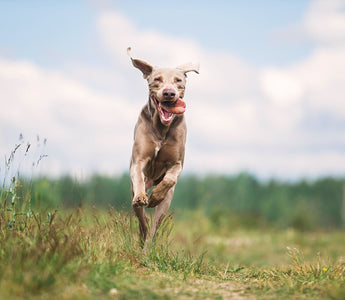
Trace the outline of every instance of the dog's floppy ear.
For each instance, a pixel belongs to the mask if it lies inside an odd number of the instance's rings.
[[[199,63],[195,64],[191,63],[188,63],[181,65],[177,67],[177,69],[182,70],[185,75],[188,72],[194,71],[195,72],[198,74],[199,74]]]
[[[145,79],[152,73],[153,69],[153,68],[151,65],[144,61],[137,59],[133,59],[131,55],[130,56],[131,47],[128,47],[127,50],[127,52],[131,59],[133,66],[137,68],[142,71],[144,79]]]

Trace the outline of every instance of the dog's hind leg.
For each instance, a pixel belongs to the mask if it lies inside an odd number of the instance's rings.
[[[149,220],[145,212],[144,206],[136,206],[134,205],[132,206],[136,216],[138,217],[139,225],[139,233],[140,243],[143,248],[148,237],[149,225]],[[151,180],[147,178],[146,177],[144,181],[145,183],[145,192],[146,192],[151,188],[153,184],[153,180]],[[132,198],[134,194],[132,190]]]
[[[172,198],[173,198],[175,186],[173,186],[167,193],[165,198],[164,199],[160,204],[156,206],[154,218],[153,223],[151,229],[150,236],[151,241],[165,216],[169,208]]]
[[[142,247],[143,247],[146,241],[148,233],[149,230],[147,229],[149,228],[148,223],[149,221],[147,216],[146,216],[144,207],[133,207],[135,214],[138,218],[139,224],[139,233],[140,243]]]

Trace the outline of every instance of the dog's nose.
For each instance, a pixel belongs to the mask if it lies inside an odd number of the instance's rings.
[[[175,90],[171,89],[164,89],[163,92],[163,97],[168,100],[174,99],[173,98],[177,95],[176,94]]]

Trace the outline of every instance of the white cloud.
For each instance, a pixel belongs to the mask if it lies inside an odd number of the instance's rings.
[[[296,78],[286,72],[282,72],[278,70],[274,69],[265,69],[263,72],[261,77],[263,90],[271,100],[279,105],[288,105],[298,103],[303,95],[303,90],[301,82]]]
[[[333,0],[329,1],[319,0],[312,1],[308,12],[306,16],[304,21],[305,29],[308,35],[316,41],[320,42],[334,45],[341,44],[345,44],[345,2],[342,0]]]
[[[345,9],[345,2],[337,1],[314,1],[308,14],[303,29],[313,37],[318,36],[318,43],[311,54],[305,59],[285,68],[267,68],[262,70],[261,77],[261,85],[263,93],[273,102],[289,110],[300,110],[302,107],[307,110],[303,114],[307,114],[311,112],[327,113],[344,118],[345,116],[344,94],[345,94],[345,24],[345,10],[340,10],[341,6]],[[330,19],[334,18],[344,21],[333,24]],[[320,30],[320,26],[324,26],[325,29]],[[337,34],[344,31],[344,34]],[[341,38],[344,38],[343,43]]]
[[[133,50],[133,56],[135,57],[138,52],[142,57],[153,64],[170,66],[173,67],[181,64],[181,60],[188,60],[192,58],[198,58],[199,47],[192,41],[185,40],[170,36],[151,30],[143,30],[136,27],[133,22],[132,22],[119,13],[114,11],[101,14],[99,18],[99,31],[108,52],[113,55],[117,62],[128,65],[127,47],[131,46]]]
[[[300,63],[299,66],[291,70],[293,74],[305,87],[306,92],[305,99],[308,99],[308,104],[318,109],[328,111],[334,114],[339,114],[345,118],[345,109],[343,96],[345,93],[345,82],[343,74],[345,73],[345,46],[343,47],[335,47],[319,48],[305,61]]]
[[[5,109],[0,110],[1,128],[3,135],[1,142],[1,153],[8,153],[13,149],[9,148],[16,143],[19,133],[23,134],[26,139],[35,140],[37,134],[48,139],[47,150],[49,157],[45,162],[47,173],[56,174],[63,172],[98,171],[110,173],[117,171],[122,171],[125,166],[123,159],[126,154],[129,160],[127,153],[131,143],[132,132],[131,128],[137,117],[135,111],[138,107],[126,102],[125,98],[106,95],[92,90],[77,81],[70,79],[64,74],[48,71],[26,62],[17,62],[0,60],[0,81],[1,101]]]

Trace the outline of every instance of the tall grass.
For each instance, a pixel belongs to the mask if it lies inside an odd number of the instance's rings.
[[[48,156],[43,151],[47,141],[45,138],[42,146],[40,141],[40,137],[37,134],[36,143],[33,147],[30,142],[26,142],[22,134],[19,135],[19,143],[15,145],[7,158],[5,155],[5,165],[1,168],[0,166],[0,176],[2,184],[0,191],[0,212],[3,224],[4,223],[10,228],[18,228],[23,231],[32,216],[31,194],[32,182],[27,183],[21,176],[21,168],[24,168],[27,175],[29,165],[32,174],[39,165],[42,159]],[[36,152],[32,155],[30,155],[30,149]]]
[[[41,212],[33,212],[32,217],[27,220],[24,228],[4,226],[1,227],[0,249],[0,278],[1,286],[7,289],[0,289],[0,296],[8,296],[13,293],[19,297],[26,294],[33,295],[39,295],[50,289],[54,291],[63,284],[74,282],[75,286],[86,285],[96,292],[105,293],[115,287],[120,290],[129,288],[129,282],[123,281],[119,284],[118,277],[123,277],[123,272],[129,274],[138,269],[180,274],[185,280],[190,276],[207,272],[207,265],[203,263],[202,257],[194,257],[183,252],[175,252],[169,249],[170,240],[165,226],[161,227],[160,234],[155,240],[154,244],[145,255],[139,245],[136,220],[133,216],[110,210],[108,213],[79,209],[69,212],[60,212],[56,211],[48,215]],[[1,224],[7,224],[3,214],[0,217]],[[79,278],[83,278],[83,282],[79,282]],[[87,276],[83,272],[88,272]]]

